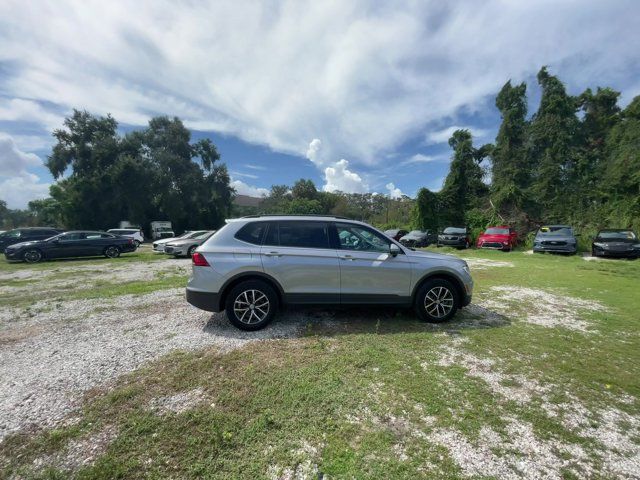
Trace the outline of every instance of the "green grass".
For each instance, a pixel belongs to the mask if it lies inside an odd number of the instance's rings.
[[[93,391],[86,397],[79,425],[47,432],[12,436],[0,445],[0,477],[18,473],[32,478],[64,478],[69,474],[55,469],[40,472],[32,467],[33,459],[62,450],[66,443],[114,425],[120,433],[96,463],[74,471],[76,478],[265,478],[269,468],[300,465],[309,460],[330,478],[461,478],[462,472],[444,447],[428,440],[434,429],[456,429],[472,443],[478,440],[482,427],[489,427],[508,440],[507,419],[513,417],[531,425],[537,439],[580,445],[586,451],[597,471],[603,446],[549,418],[537,396],[524,405],[498,396],[483,380],[469,375],[463,365],[439,366],[443,348],[460,338],[466,340],[462,348],[470,355],[494,361],[495,369],[507,374],[503,386],[517,388],[521,383],[508,375],[520,375],[553,388],[548,397],[559,404],[571,395],[590,411],[614,407],[635,416],[640,415],[640,384],[636,370],[640,359],[640,298],[637,294],[640,277],[640,262],[614,261],[590,262],[574,257],[469,250],[455,253],[464,257],[511,262],[515,266],[474,270],[476,301],[491,298],[493,286],[527,287],[603,303],[610,311],[584,313],[594,332],[588,334],[563,328],[546,328],[525,322],[523,316],[534,304],[514,308],[504,322],[489,329],[458,322],[435,326],[421,323],[408,314],[393,315],[373,309],[351,322],[348,313],[338,314],[332,324],[310,323],[303,338],[257,342],[223,355],[214,349],[187,353],[175,352],[120,379],[113,388]],[[206,392],[202,403],[181,414],[158,415],[148,408],[151,399],[198,388]],[[118,295],[133,286],[107,286],[91,295]],[[318,449],[316,455],[300,452],[305,442]],[[408,458],[399,460],[397,447],[402,444]],[[170,276],[157,281],[171,284],[179,279]],[[632,403],[620,401],[624,394],[636,400]],[[584,477],[566,470],[565,478]]]

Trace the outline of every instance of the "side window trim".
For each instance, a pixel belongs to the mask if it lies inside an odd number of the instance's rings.
[[[269,221],[271,222],[267,222],[267,228],[266,228],[262,238],[261,246],[265,246],[278,247],[280,246],[279,231],[279,221]],[[272,229],[274,230],[275,234],[275,244],[266,243]]]

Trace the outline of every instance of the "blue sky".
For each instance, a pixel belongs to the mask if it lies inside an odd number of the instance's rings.
[[[313,179],[319,189],[414,195],[422,185],[438,191],[448,170],[450,154],[446,139],[455,128],[470,128],[478,144],[494,141],[500,119],[493,102],[498,89],[508,80],[527,83],[531,113],[540,99],[534,76],[543,64],[560,77],[574,95],[588,87],[609,86],[622,92],[621,106],[640,93],[640,3],[632,0],[594,1],[429,1],[404,3],[352,1],[302,3],[298,1],[247,3],[238,2],[114,1],[3,1],[0,5],[0,197],[13,207],[24,207],[30,199],[45,197],[53,180],[42,164],[52,146],[51,130],[59,127],[72,108],[85,109],[97,115],[113,114],[125,131],[143,126],[152,115],[179,115],[197,138],[210,137],[216,144],[239,193],[260,195],[273,184],[290,184],[300,177]]]

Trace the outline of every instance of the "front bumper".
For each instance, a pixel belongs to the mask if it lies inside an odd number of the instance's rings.
[[[566,245],[534,245],[533,251],[537,253],[543,252],[562,253],[570,253],[575,254],[577,251],[577,246],[574,244],[568,244]]]
[[[186,299],[188,303],[200,309],[211,312],[218,312],[221,310],[220,305],[220,297],[219,293],[197,291],[186,288]]]
[[[603,257],[631,258],[640,258],[640,250],[636,249],[624,250],[611,250],[595,248],[594,247],[593,252],[594,256]]]
[[[478,248],[485,249],[503,250],[507,250],[511,249],[509,244],[504,244],[500,242],[482,242],[477,245]]]
[[[22,252],[19,250],[11,251],[5,250],[4,253],[6,260],[11,260],[13,261],[18,260],[22,260]]]
[[[164,253],[164,250],[165,244],[161,244],[153,243],[152,249],[154,252],[163,253]]]
[[[169,246],[165,245],[164,249],[164,253],[172,255],[187,255],[188,248],[185,246]]]
[[[464,239],[451,240],[447,239],[438,239],[438,244],[441,245],[446,246],[465,247],[466,245],[466,240]]]

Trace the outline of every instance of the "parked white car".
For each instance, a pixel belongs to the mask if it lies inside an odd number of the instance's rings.
[[[154,252],[165,253],[164,248],[167,243],[177,240],[187,239],[195,237],[202,234],[206,232],[206,230],[202,230],[200,231],[188,231],[184,232],[181,236],[156,240],[155,240],[152,247]]]
[[[132,238],[137,248],[140,244],[144,242],[144,238],[143,231],[138,228],[129,228],[125,229],[111,229],[107,232],[124,237]]]

